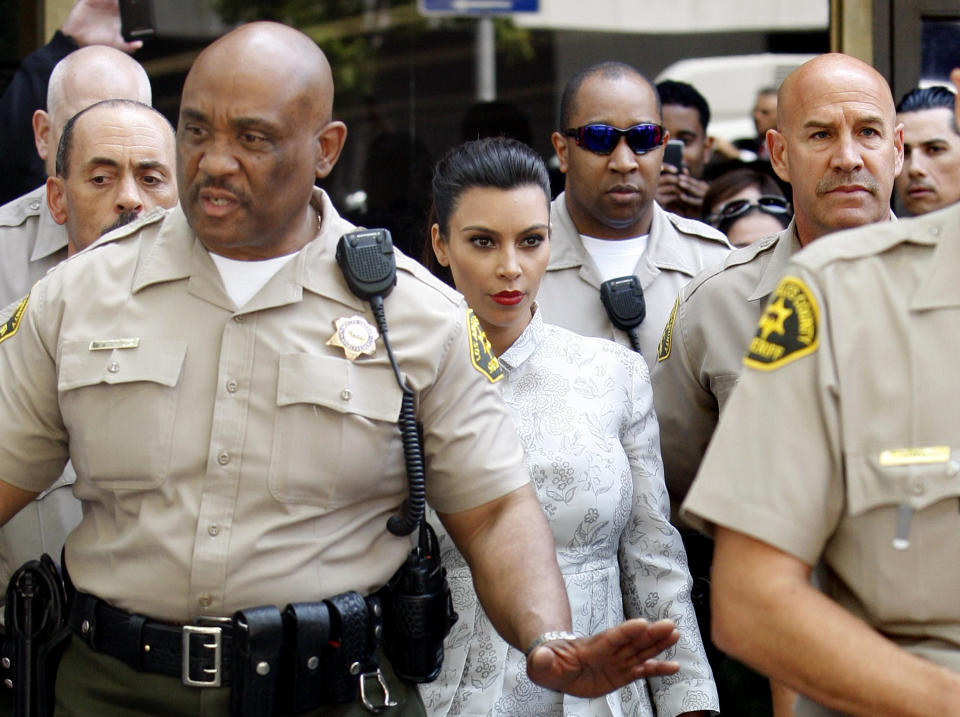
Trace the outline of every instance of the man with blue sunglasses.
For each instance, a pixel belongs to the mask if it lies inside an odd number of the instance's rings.
[[[583,69],[566,84],[560,104],[560,128],[551,137],[565,180],[564,191],[553,201],[551,211],[551,257],[537,300],[546,320],[581,334],[611,339],[640,348],[649,366],[654,360],[657,342],[678,291],[702,269],[721,261],[731,248],[725,237],[711,226],[664,211],[655,200],[668,133],[664,128],[659,98],[655,87],[636,69],[620,62],[605,62]],[[600,294],[603,282],[622,277],[635,277],[645,305],[645,317],[635,329],[633,339],[605,313]]]

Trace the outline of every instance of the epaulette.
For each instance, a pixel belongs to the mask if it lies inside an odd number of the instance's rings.
[[[798,264],[815,271],[835,262],[862,258],[884,252],[900,244],[911,243],[926,245],[935,245],[943,234],[955,227],[960,219],[960,206],[954,205],[938,211],[911,218],[871,224],[830,234],[820,238],[806,247],[791,260]]]
[[[103,235],[83,250],[75,253],[47,270],[46,275],[51,275],[80,257],[84,256],[102,246],[116,242],[132,235],[145,226],[158,222],[164,218],[168,210],[159,207],[155,208],[145,213],[132,222],[108,233]]]
[[[35,191],[15,199],[0,207],[0,227],[16,227],[24,223],[28,218],[38,216],[44,207],[44,193]]]
[[[701,221],[685,217],[669,212],[665,212],[668,219],[677,229],[685,234],[699,237],[705,239],[716,241],[724,245],[729,246],[729,242],[723,233],[707,224]]]
[[[782,233],[775,233],[762,238],[750,244],[735,249],[726,255],[722,262],[711,266],[703,270],[684,286],[681,292],[681,300],[684,301],[696,291],[700,286],[713,277],[732,267],[751,263],[761,255],[773,249]]]
[[[163,219],[169,210],[158,206],[146,212],[133,221],[103,235],[86,248],[90,249],[128,237],[135,233],[145,226],[152,224]]]
[[[395,253],[397,270],[406,272],[437,291],[453,304],[458,304],[464,299],[461,294],[433,274],[422,264],[397,250]]]

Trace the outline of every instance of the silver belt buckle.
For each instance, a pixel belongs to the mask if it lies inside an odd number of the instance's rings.
[[[195,687],[221,687],[222,647],[222,626],[215,625],[183,625],[182,630],[182,667],[181,680],[184,685]],[[213,668],[204,667],[203,672],[211,677],[205,680],[195,680],[190,677],[190,665],[192,637],[198,635],[204,636],[211,639],[200,644],[204,650],[213,650]],[[211,618],[204,617],[195,619],[200,623],[215,623],[220,622],[226,624],[230,622],[230,618]]]

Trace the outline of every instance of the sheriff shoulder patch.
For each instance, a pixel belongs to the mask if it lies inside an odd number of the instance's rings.
[[[12,337],[17,332],[27,305],[29,294],[18,303],[9,319],[0,326],[0,343]]]
[[[744,361],[745,365],[762,370],[774,370],[792,361],[816,351],[819,341],[819,309],[813,294],[801,279],[791,276],[785,276],[771,295],[771,299],[759,321],[757,332],[751,342]]]
[[[659,362],[666,360],[670,356],[672,344],[672,339],[674,324],[679,304],[679,295],[674,304],[658,345],[657,360]]]
[[[497,358],[494,354],[491,345],[484,332],[473,310],[468,308],[466,315],[471,363],[489,382],[494,383],[502,379],[504,374]]]

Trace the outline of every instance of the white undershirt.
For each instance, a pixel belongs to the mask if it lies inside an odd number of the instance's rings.
[[[238,308],[243,306],[287,263],[300,252],[293,253],[269,259],[254,261],[234,260],[212,252],[208,252],[217,267],[227,293]]]
[[[639,260],[647,247],[649,234],[632,238],[615,240],[600,239],[580,234],[585,249],[599,269],[601,281],[632,275]]]

